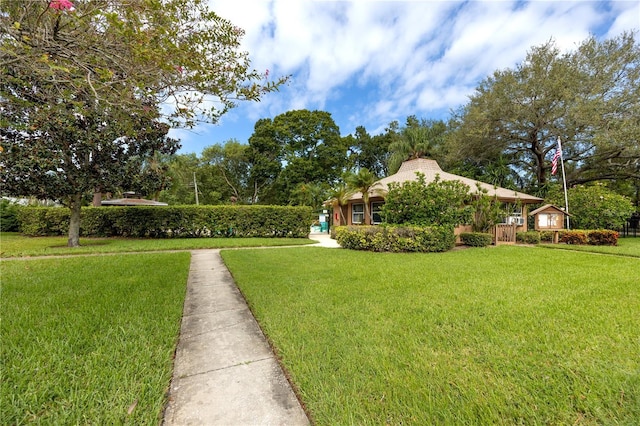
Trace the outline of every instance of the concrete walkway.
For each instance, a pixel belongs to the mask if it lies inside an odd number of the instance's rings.
[[[179,342],[176,353],[173,376],[169,391],[168,402],[164,416],[164,425],[308,425],[309,421],[260,329],[222,260],[218,250],[200,250],[192,252],[191,262]],[[310,235],[311,239],[321,241],[313,246],[340,247],[326,234]]]

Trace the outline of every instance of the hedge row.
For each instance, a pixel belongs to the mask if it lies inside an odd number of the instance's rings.
[[[455,238],[453,228],[449,226],[418,227],[414,226],[342,226],[335,228],[335,236],[338,243],[345,249],[364,250],[379,252],[443,252],[455,247]]]
[[[471,232],[469,233],[461,233],[460,238],[461,242],[466,245],[472,247],[485,247],[490,245],[493,241],[493,235],[489,233]]]
[[[559,232],[559,243],[582,245],[609,245],[613,246],[617,245],[619,233],[611,230],[563,230]],[[535,244],[542,242],[548,243],[553,241],[554,232],[550,231],[536,232],[538,231],[518,232],[516,238],[518,243]]]
[[[188,237],[280,237],[303,238],[308,236],[313,216],[311,207],[263,206],[183,206],[121,207],[88,207],[81,210],[81,235],[96,237],[151,237],[155,238]],[[26,207],[20,209],[18,216],[23,234],[31,236],[64,235],[68,232],[70,210],[65,208]]]
[[[563,231],[560,235],[560,242],[568,244],[587,245],[603,245],[616,246],[618,241],[618,232],[610,230],[570,230],[568,231]]]

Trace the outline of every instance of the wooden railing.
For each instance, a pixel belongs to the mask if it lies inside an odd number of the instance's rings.
[[[494,237],[495,245],[508,244],[516,244],[516,224],[498,224],[495,226],[495,230]]]

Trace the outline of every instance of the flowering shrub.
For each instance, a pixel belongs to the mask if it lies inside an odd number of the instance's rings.
[[[60,11],[68,10],[69,11],[74,11],[75,9],[73,3],[70,2],[72,1],[66,0],[51,0],[50,4],[49,2],[49,7],[52,9]]]

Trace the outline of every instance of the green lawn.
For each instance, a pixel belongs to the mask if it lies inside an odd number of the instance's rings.
[[[179,332],[190,260],[190,253],[154,253],[93,257],[2,261],[2,302],[0,306],[0,423],[8,425],[29,423],[42,424],[158,424],[163,408],[172,372],[173,355]]]
[[[618,246],[602,246],[580,245],[554,244],[544,244],[543,247],[548,248],[583,251],[605,254],[613,254],[623,256],[640,257],[640,238],[634,237],[629,237],[625,238],[618,238]]]
[[[165,239],[136,239],[114,238],[80,238],[81,247],[75,248],[66,247],[67,237],[25,237],[15,233],[0,233],[0,257],[33,256],[61,255],[101,253],[136,252],[170,250],[182,250],[216,248],[226,248],[272,246],[301,245],[315,243],[310,239],[279,238],[187,238]]]
[[[344,424],[637,424],[640,412],[640,259],[529,247],[502,246],[434,254],[391,254],[308,248],[302,249],[222,251],[224,258],[259,321],[275,347],[316,424]]]

